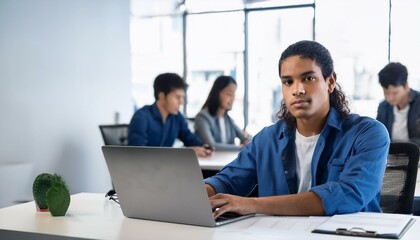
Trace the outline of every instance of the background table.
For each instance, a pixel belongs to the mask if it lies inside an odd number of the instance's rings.
[[[226,165],[236,158],[239,152],[240,151],[215,151],[212,156],[208,158],[198,158],[200,167],[201,167],[204,179],[205,178],[215,175],[220,169],[221,169]]]
[[[215,151],[212,156],[208,158],[198,158],[199,162],[201,168],[205,170],[214,170],[218,171],[219,170],[236,158],[239,153],[239,151]]]

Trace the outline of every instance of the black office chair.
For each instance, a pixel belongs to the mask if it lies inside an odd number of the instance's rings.
[[[416,144],[408,142],[393,142],[390,146],[386,169],[383,180],[382,191],[380,201],[380,205],[383,212],[388,213],[397,213],[406,214],[411,213],[415,189],[419,158],[419,148]]]
[[[128,124],[116,124],[114,125],[99,125],[99,126],[104,142],[105,145],[124,145],[122,146],[128,145]]]
[[[99,125],[99,128],[101,132],[103,139],[105,145],[117,145],[124,146],[128,145],[128,129],[129,125],[127,124],[117,124],[113,125]],[[109,198],[109,200],[112,200],[118,203],[119,203],[117,195],[112,184],[112,189],[106,193],[105,197]]]

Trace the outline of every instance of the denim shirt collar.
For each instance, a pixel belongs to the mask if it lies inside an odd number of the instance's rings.
[[[339,131],[341,131],[342,127],[342,117],[341,117],[339,112],[333,107],[331,107],[329,112],[328,115],[326,123],[321,133],[322,136],[326,128],[329,127],[337,129]],[[281,139],[287,136],[290,139],[294,139],[295,132],[296,128],[296,125],[294,125],[290,128],[287,127],[285,123],[281,127],[279,135],[279,139]]]
[[[153,103],[151,107],[152,107],[151,110],[153,118],[157,119],[161,121],[162,121],[162,116],[157,106],[157,103],[155,103],[157,102]]]
[[[296,193],[298,189],[297,183],[296,170],[295,153],[290,149],[294,149],[290,144],[294,144],[295,138],[295,133],[296,127],[295,125],[290,128],[287,128],[285,123],[286,122],[282,121],[282,125],[279,130],[279,140],[281,143],[280,147],[282,154],[283,164],[284,168],[288,173],[286,179],[288,185],[288,189],[290,193]],[[326,123],[321,133],[315,150],[312,159],[312,186],[316,185],[318,180],[316,173],[318,164],[320,160],[320,156],[324,150],[326,142],[325,142],[331,130],[335,129],[338,131],[342,131],[342,126],[343,122],[339,112],[335,108],[331,107],[327,117]]]

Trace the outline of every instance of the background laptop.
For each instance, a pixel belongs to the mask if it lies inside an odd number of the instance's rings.
[[[130,146],[103,146],[102,149],[111,177],[114,187],[117,193],[123,214],[127,217],[187,224],[212,227],[235,221],[249,217],[254,215],[248,215],[242,216],[234,214],[215,220],[212,215],[212,211],[204,184],[202,174],[195,152],[189,148],[136,147]]]

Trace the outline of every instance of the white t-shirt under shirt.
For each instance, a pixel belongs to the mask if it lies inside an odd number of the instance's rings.
[[[296,138],[295,142],[296,150],[296,169],[298,180],[298,193],[306,192],[310,190],[311,186],[311,164],[314,151],[317,142],[319,138],[319,134],[314,136],[306,137],[300,134],[296,128]]]
[[[223,143],[227,143],[227,135],[226,130],[225,121],[224,117],[220,117],[218,118],[220,130],[221,136],[221,142]]]
[[[410,105],[408,105],[403,109],[399,110],[397,106],[394,106],[393,110],[394,116],[394,120],[392,128],[392,141],[409,141],[409,137],[408,133],[407,122]]]

